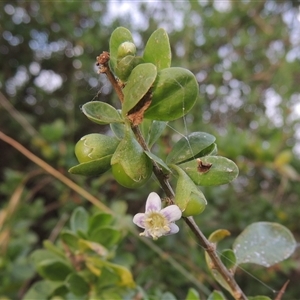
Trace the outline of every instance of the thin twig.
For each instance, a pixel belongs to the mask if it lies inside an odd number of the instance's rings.
[[[212,261],[216,270],[218,271],[223,278],[228,284],[231,289],[231,293],[236,300],[247,300],[247,298],[235,280],[233,276],[229,271],[224,265],[217,254],[215,250],[214,244],[210,243],[199,228],[192,217],[183,218],[197,238],[200,244],[203,248],[208,254]],[[163,172],[159,167],[153,160],[153,171],[166,195],[171,201],[171,203],[174,203],[174,198],[175,194],[168,180]],[[137,140],[141,145],[145,151],[150,151],[138,127],[133,125],[132,124],[132,129],[135,135]],[[109,76],[108,78],[114,88],[118,85],[115,76]],[[104,66],[105,72],[100,73],[111,74],[111,71],[108,71],[109,69],[108,61],[105,61]],[[119,102],[123,103],[124,99],[122,95]],[[121,91],[123,96],[122,90],[116,90],[118,96]]]
[[[90,194],[71,180],[58,171],[41,159],[32,153],[19,143],[2,132],[0,130],[0,139],[9,144],[19,151],[28,158],[43,169],[47,171],[50,174],[81,195],[86,199],[90,201],[90,202],[101,210],[109,213],[113,213],[108,207],[103,204],[95,197]]]

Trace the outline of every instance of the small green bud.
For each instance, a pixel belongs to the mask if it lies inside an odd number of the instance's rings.
[[[118,48],[117,54],[117,58],[120,59],[128,55],[132,55],[134,56],[136,52],[136,47],[132,42],[126,41],[128,42],[123,42]]]

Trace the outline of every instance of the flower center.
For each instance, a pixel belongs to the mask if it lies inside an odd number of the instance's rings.
[[[166,234],[170,231],[169,223],[165,216],[158,212],[149,212],[147,216],[144,223],[145,227],[145,231],[146,231],[151,235],[153,239],[156,239]]]

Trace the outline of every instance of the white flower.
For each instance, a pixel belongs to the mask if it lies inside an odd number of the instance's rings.
[[[164,235],[168,235],[177,233],[179,231],[179,227],[173,222],[181,218],[182,213],[177,205],[171,205],[165,208],[161,209],[161,200],[158,194],[154,192],[149,194],[146,203],[146,209],[145,213],[139,213],[134,216],[133,221],[136,225],[144,229],[144,232],[140,233],[141,236],[151,237],[155,240]]]

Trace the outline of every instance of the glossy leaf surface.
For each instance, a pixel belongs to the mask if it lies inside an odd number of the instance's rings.
[[[226,184],[230,182],[237,177],[238,173],[238,168],[234,162],[224,157],[218,156],[206,156],[201,158],[202,165],[212,166],[207,170],[203,171],[199,171],[199,161],[197,160],[188,161],[188,162],[180,164],[180,166],[190,177],[196,185],[205,186],[214,186],[219,185]]]
[[[124,97],[124,101],[122,111],[124,117],[131,109],[137,105],[137,104],[149,90],[154,82],[157,75],[157,70],[154,64],[148,63],[140,64],[133,69],[129,77],[126,85],[123,91]]]
[[[85,103],[82,107],[82,112],[86,115],[88,119],[98,124],[103,125],[113,123],[120,123],[123,121],[120,115],[116,109],[112,106],[104,102],[98,101],[92,101]]]
[[[194,75],[187,69],[176,67],[172,67],[159,71],[152,90],[152,102],[149,108],[145,112],[144,117],[154,120],[167,121],[176,120],[189,112],[196,102],[198,95],[198,84]]]
[[[167,32],[162,28],[160,28],[155,31],[152,34],[148,40],[144,51],[143,58],[145,62],[149,62],[154,64],[157,68],[159,70],[166,68],[169,68],[171,65],[171,52],[169,40]]]
[[[187,136],[180,139],[173,147],[171,151],[168,155],[166,161],[169,164],[178,164],[184,162],[193,158],[199,157],[199,153],[210,146],[214,143],[216,139],[213,135],[203,132],[193,132]]]
[[[253,263],[267,267],[269,267],[287,258],[295,251],[297,243],[291,232],[285,227],[277,223],[265,222],[258,222],[250,225],[237,237],[233,245],[233,249],[237,259],[237,264],[248,263]]]

